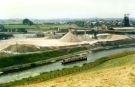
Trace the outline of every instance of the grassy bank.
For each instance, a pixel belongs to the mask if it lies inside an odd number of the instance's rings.
[[[38,61],[45,60],[52,58],[53,58],[69,54],[85,50],[87,50],[87,48],[85,47],[74,47],[76,48],[71,48],[61,49],[53,51],[42,52],[40,53],[26,54],[12,55],[8,55],[6,56],[2,55],[4,56],[0,56],[0,68],[2,68],[6,67],[20,64],[24,64]]]
[[[128,51],[130,52],[126,52],[115,54],[110,56],[104,57],[95,61],[91,63],[85,64],[81,67],[65,68],[66,69],[59,70],[48,72],[42,73],[41,75],[34,77],[28,78],[21,80],[13,82],[12,82],[5,84],[1,84],[0,87],[13,87],[17,85],[28,84],[36,83],[44,81],[55,78],[66,75],[73,74],[80,72],[82,72],[86,70],[94,70],[113,67],[117,66],[121,66],[127,64],[135,63],[135,51]]]

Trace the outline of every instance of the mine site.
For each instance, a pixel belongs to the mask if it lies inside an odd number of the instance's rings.
[[[135,15],[131,10],[135,8],[132,0],[126,1],[118,0],[117,5],[116,0],[112,1],[103,0],[103,2],[98,1],[86,0],[87,1],[79,0],[70,1],[62,0],[64,1],[58,0],[54,1],[50,0],[35,0],[31,5],[29,4],[32,0],[28,1],[24,0],[14,0],[10,1],[8,0],[4,0],[2,5],[2,9],[0,11],[8,13],[6,16],[3,12],[0,16],[0,87],[135,87]],[[44,11],[36,10],[34,9],[44,9]],[[112,9],[111,13],[110,10],[112,7],[117,10]],[[97,9],[104,8],[100,11]],[[113,7],[115,3],[117,7]],[[23,9],[25,11],[20,11]],[[2,10],[7,9],[9,10]]]

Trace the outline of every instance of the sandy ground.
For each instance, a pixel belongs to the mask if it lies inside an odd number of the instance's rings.
[[[127,65],[125,66],[112,68],[106,69],[90,72],[91,71],[86,71],[78,74],[72,75],[70,75],[54,79],[53,80],[39,83],[32,84],[20,86],[18,87],[135,87],[135,65]]]
[[[70,43],[60,42],[59,40],[55,39],[47,39],[49,40],[42,38],[29,38],[27,39],[14,39],[4,40],[0,41],[0,50],[1,50],[9,46],[10,45],[17,44],[15,43],[20,44],[29,44],[39,46],[48,46],[46,47],[51,46],[60,46],[73,45],[77,43]]]
[[[72,45],[83,44],[87,43],[92,44],[97,42],[98,41],[108,41],[117,40],[129,38],[127,36],[123,35],[111,35],[111,38],[104,39],[92,40],[88,41],[76,42],[63,42],[58,39],[52,39],[38,38],[34,38],[20,39],[12,39],[4,40],[0,40],[0,50],[1,50],[9,46],[10,45],[17,44],[15,43],[20,44],[29,44],[37,46],[42,46],[46,47],[51,46],[65,46]]]

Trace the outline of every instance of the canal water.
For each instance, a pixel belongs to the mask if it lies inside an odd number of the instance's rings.
[[[55,63],[50,64],[37,67],[26,70],[21,71],[17,72],[10,73],[3,75],[0,76],[0,83],[4,83],[16,80],[20,80],[21,79],[35,76],[40,75],[40,73],[52,71],[65,68],[70,68],[74,66],[81,66],[85,63],[87,63],[95,61],[95,60],[100,58],[103,57],[113,54],[124,51],[130,51],[135,50],[135,47],[130,47],[128,48],[120,48],[112,49],[104,50],[96,52],[89,53],[87,56],[88,57],[87,61],[83,61],[72,63],[67,65],[63,65],[62,66],[61,61],[59,61]]]

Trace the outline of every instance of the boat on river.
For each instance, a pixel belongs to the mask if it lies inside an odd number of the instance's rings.
[[[78,55],[68,58],[62,60],[62,64],[68,64],[68,63],[80,61],[87,60],[87,56],[85,55]]]

